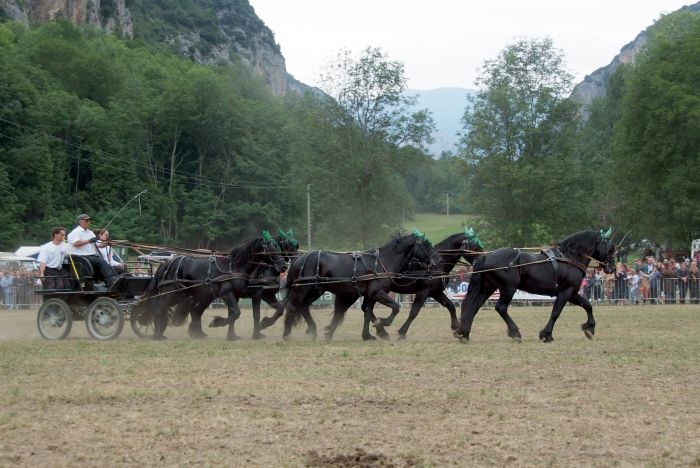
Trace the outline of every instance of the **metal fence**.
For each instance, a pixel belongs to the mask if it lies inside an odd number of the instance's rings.
[[[593,283],[582,288],[579,293],[594,304],[624,305],[633,304],[700,304],[700,279],[691,279],[684,281],[677,278],[670,278],[661,280],[646,287],[631,288],[628,284],[622,282],[603,284]],[[34,293],[42,286],[26,282],[16,282],[11,287],[2,289],[1,305],[2,309],[28,309],[36,307],[41,303],[41,296]],[[326,293],[313,304],[318,307],[332,307],[334,298],[331,293]],[[390,295],[403,306],[410,305],[413,299],[413,295]],[[519,300],[517,294],[513,301],[513,305],[526,305],[539,304],[538,300]],[[222,300],[218,299],[212,303],[212,307],[225,307]],[[239,304],[246,306],[250,304],[250,299],[242,299]],[[359,307],[361,299],[354,306]],[[263,302],[262,307],[267,308],[267,304]]]

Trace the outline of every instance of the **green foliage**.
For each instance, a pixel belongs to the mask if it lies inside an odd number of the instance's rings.
[[[317,162],[324,166],[325,180],[331,177],[343,187],[338,202],[353,216],[341,215],[363,245],[378,242],[397,229],[403,216],[402,209],[410,204],[405,184],[396,170],[405,163],[401,159],[402,148],[409,146],[419,149],[429,138],[434,125],[428,111],[411,112],[410,108],[415,104],[415,98],[405,97],[406,81],[402,63],[390,60],[380,49],[367,48],[357,56],[346,50],[341,50],[336,59],[329,63],[320,78],[321,87],[332,99],[322,100],[320,112],[315,112],[309,116],[317,121],[316,128],[326,128],[328,137],[316,140],[323,148],[323,153],[330,153],[328,162]]]
[[[547,242],[585,225],[586,219],[579,219],[583,190],[577,179],[584,170],[572,155],[571,147],[576,126],[575,106],[563,98],[569,88],[572,76],[564,69],[562,52],[554,48],[550,38],[521,40],[509,46],[494,60],[486,62],[479,83],[481,88],[464,117],[465,135],[461,143],[462,155],[467,164],[468,198],[473,212],[480,215],[481,223],[477,225],[478,231],[494,232],[497,245],[526,245]]]
[[[622,201],[619,212],[623,222],[639,231],[636,235],[646,234],[660,243],[670,243],[687,247],[691,238],[700,236],[700,193],[697,188],[700,171],[700,58],[700,13],[678,12],[661,19],[650,34],[646,50],[638,56],[636,65],[625,80],[624,94],[619,108],[620,118],[615,127],[612,152],[615,164],[614,174]]]

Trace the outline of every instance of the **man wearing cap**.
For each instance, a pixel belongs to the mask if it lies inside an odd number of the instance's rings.
[[[96,245],[99,240],[89,228],[91,220],[90,216],[86,214],[80,214],[77,218],[78,225],[68,236],[67,241],[70,247],[69,254],[81,256],[87,260],[92,266],[94,271],[99,271],[104,279],[107,287],[111,287],[117,276],[115,270],[103,259],[98,254]]]

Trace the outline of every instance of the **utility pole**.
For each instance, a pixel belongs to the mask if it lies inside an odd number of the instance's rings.
[[[307,245],[308,243],[307,249],[311,251],[311,242],[312,244],[311,235],[311,193],[310,195],[311,184],[308,184],[307,187]]]
[[[444,193],[446,196],[446,214],[448,218],[450,214],[449,209],[449,199],[451,192],[444,192]]]

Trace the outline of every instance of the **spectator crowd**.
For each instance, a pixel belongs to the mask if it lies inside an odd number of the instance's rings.
[[[628,263],[625,255],[618,255],[615,272],[608,275],[598,268],[591,268],[582,282],[580,294],[590,300],[598,302],[604,301],[618,305],[631,304],[700,304],[700,272],[698,268],[700,261],[700,251],[692,258],[656,257],[650,256]]]

